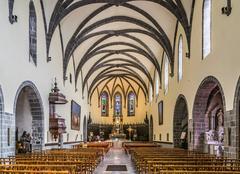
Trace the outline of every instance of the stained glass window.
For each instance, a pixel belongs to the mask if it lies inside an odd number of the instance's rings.
[[[108,104],[108,93],[105,91],[104,91],[101,96],[101,115],[104,116],[108,116],[108,107],[109,109]]]
[[[29,59],[31,62],[32,60],[34,64],[37,65],[37,19],[34,5],[33,1],[30,1],[29,8]]]
[[[121,116],[122,114],[122,103],[121,94],[120,93],[116,93],[114,99],[115,99],[114,106],[114,116]]]
[[[135,94],[131,91],[128,95],[128,116],[134,116],[135,114]]]

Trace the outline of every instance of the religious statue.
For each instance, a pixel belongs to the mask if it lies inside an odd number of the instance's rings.
[[[19,153],[24,153],[31,152],[32,150],[32,142],[31,144],[32,139],[31,135],[25,131],[24,131],[20,139],[19,146],[18,144],[19,149]]]
[[[224,129],[223,125],[224,115],[222,110],[221,108],[217,114],[217,126],[218,138],[218,142],[221,142],[222,143],[224,139]]]
[[[218,120],[217,129],[218,129],[223,126],[223,122],[224,118],[223,116],[224,116],[222,109],[221,108],[217,114],[217,122]]]

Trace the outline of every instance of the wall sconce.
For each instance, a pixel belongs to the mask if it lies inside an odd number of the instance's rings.
[[[47,58],[47,62],[50,62],[52,59],[49,55]]]
[[[9,18],[9,22],[12,24],[16,22],[17,22],[17,16],[15,15],[10,15]]]
[[[9,22],[12,24],[16,22],[17,22],[17,17],[18,16],[14,15],[13,14],[14,0],[8,0],[9,10]]]
[[[222,14],[226,14],[228,17],[231,13],[232,9],[231,0],[227,0],[227,6],[226,7],[222,7]]]

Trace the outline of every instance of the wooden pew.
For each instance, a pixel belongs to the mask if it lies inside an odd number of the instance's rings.
[[[165,171],[170,173],[174,171],[190,171],[189,174],[192,171],[207,171],[210,173],[217,171],[227,172],[225,173],[233,172],[235,173],[240,172],[240,161],[235,159],[217,158],[216,156],[198,152],[196,151],[189,151],[181,149],[152,147],[140,147],[135,148],[131,148],[131,156],[134,163],[139,174],[140,173],[160,173]]]
[[[0,173],[3,174],[69,174],[69,172],[67,171],[40,171],[24,170],[0,170]]]
[[[69,174],[75,174],[77,170],[76,165],[48,165],[50,164],[45,165],[33,164],[35,165],[29,164],[31,165],[23,164],[11,164],[7,165],[0,165],[0,170],[17,170],[21,171],[25,170],[34,171],[64,171],[64,172],[68,171]]]

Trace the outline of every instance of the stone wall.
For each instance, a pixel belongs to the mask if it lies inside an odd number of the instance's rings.
[[[186,101],[184,96],[180,95],[178,98],[178,99],[175,106],[174,117],[173,126],[174,132],[173,137],[174,143],[174,147],[181,147],[181,141],[180,137],[183,130],[182,126],[186,126],[181,124],[185,118],[187,121],[188,113]]]
[[[225,114],[226,116],[224,118],[224,156],[230,158],[237,158],[238,155],[237,151],[238,147],[237,142],[238,137],[237,124],[235,123],[239,122],[236,120],[236,112],[233,110],[229,111],[228,110]]]
[[[1,153],[1,157],[6,157],[10,155],[15,155],[15,116],[13,114],[7,113],[3,113],[1,119],[2,117],[1,124],[2,122],[0,129],[2,137],[1,138],[1,148],[2,146]]]
[[[38,97],[33,89],[30,88],[28,92],[28,99],[31,110],[32,118],[32,132],[33,142],[32,140],[33,145],[32,146],[33,150],[36,149],[42,149],[43,140],[44,132],[43,113],[42,108],[41,101]]]

